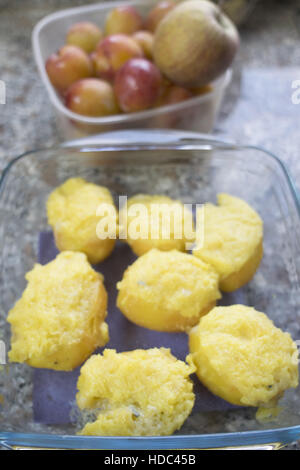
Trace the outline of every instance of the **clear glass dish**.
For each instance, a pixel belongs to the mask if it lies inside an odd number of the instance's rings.
[[[264,244],[265,254],[258,272],[249,284],[235,293],[224,295],[223,303],[245,303],[267,313],[278,326],[290,332],[295,340],[300,339],[300,239],[300,205],[292,182],[282,162],[274,156],[259,148],[239,146],[194,133],[151,130],[111,133],[66,143],[60,147],[33,151],[20,156],[11,162],[5,170],[0,181],[0,309],[0,330],[3,343],[9,350],[10,334],[6,319],[7,313],[21,294],[25,286],[24,274],[31,269],[37,258],[38,234],[47,229],[45,204],[50,191],[69,177],[80,176],[108,187],[115,195],[131,195],[139,192],[162,193],[189,203],[201,203],[215,200],[216,193],[224,191],[245,199],[259,212],[264,221],[265,233]],[[275,448],[300,438],[300,389],[288,391],[281,402],[282,410],[275,422],[261,424],[255,420],[255,409],[220,407],[220,402],[212,400],[204,411],[194,412],[177,434],[167,437],[90,437],[76,436],[74,425],[47,425],[35,422],[33,418],[33,369],[23,364],[9,364],[0,371],[0,442],[7,447],[113,449],[191,449],[237,447]]]
[[[45,62],[47,58],[64,44],[66,32],[73,23],[83,21],[91,21],[103,26],[107,14],[111,9],[119,5],[132,4],[144,15],[151,9],[156,2],[155,0],[132,0],[120,2],[108,2],[68,9],[59,11],[44,18],[35,26],[32,36],[33,51],[38,70],[51,102],[54,108],[58,129],[63,140],[78,138],[92,134],[117,130],[141,128],[164,128],[183,129],[200,132],[208,133],[212,132],[220,107],[225,90],[231,78],[230,70],[212,84],[212,91],[204,95],[195,97],[180,103],[130,114],[122,114],[100,118],[95,118],[83,116],[70,111],[64,104],[49,80],[45,68]]]

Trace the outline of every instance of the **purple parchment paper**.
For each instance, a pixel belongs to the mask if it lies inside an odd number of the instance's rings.
[[[120,352],[141,348],[146,349],[156,347],[163,347],[170,348],[173,355],[184,361],[188,353],[188,339],[185,333],[162,333],[139,327],[130,322],[124,317],[116,306],[117,291],[116,286],[117,282],[122,279],[123,273],[128,266],[136,259],[128,245],[118,242],[111,256],[105,261],[94,267],[95,270],[101,272],[105,278],[105,284],[108,294],[108,314],[106,320],[109,326],[110,342],[104,347],[114,349]],[[66,424],[70,422],[70,413],[75,401],[76,385],[80,370],[79,368],[71,372],[64,372],[45,369],[35,369],[33,381],[33,405],[35,421],[46,424]],[[193,374],[194,388],[196,400],[193,412],[220,411],[233,408],[233,406],[210,393],[199,381]],[[52,232],[44,232],[40,234],[38,260],[40,264],[45,264],[54,259],[58,253]],[[243,303],[243,293],[241,289],[233,294],[224,295],[220,304],[225,305],[236,303]]]

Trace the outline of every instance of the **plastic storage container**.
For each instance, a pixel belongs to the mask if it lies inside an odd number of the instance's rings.
[[[156,2],[152,0],[136,0],[124,2],[108,2],[59,11],[44,18],[35,26],[32,37],[34,56],[41,78],[45,86],[52,104],[54,108],[57,120],[57,126],[63,139],[72,139],[95,133],[132,128],[169,128],[190,130],[207,133],[212,132],[225,90],[230,80],[231,74],[229,70],[212,85],[212,91],[204,95],[192,98],[181,103],[129,114],[122,114],[100,118],[85,117],[72,112],[67,109],[49,80],[45,68],[45,62],[47,58],[64,44],[66,33],[69,27],[74,23],[82,21],[91,21],[103,26],[107,14],[111,9],[119,5],[131,4],[137,8],[142,14],[146,14]]]
[[[212,0],[221,7],[228,16],[238,25],[246,21],[249,15],[255,7],[259,0]]]
[[[258,148],[238,146],[192,133],[152,131],[134,131],[106,134],[68,143],[60,147],[30,152],[20,156],[11,162],[3,173],[0,184],[0,331],[7,351],[10,343],[9,330],[6,320],[7,313],[21,295],[25,285],[24,275],[37,260],[39,233],[48,230],[45,206],[50,191],[69,177],[80,176],[108,187],[115,195],[132,195],[140,192],[154,194],[161,193],[191,203],[201,203],[215,200],[216,193],[224,191],[243,198],[259,212],[264,222],[264,258],[256,275],[247,286],[231,294],[224,294],[222,302],[229,304],[244,303],[268,314],[278,327],[290,332],[295,340],[300,339],[300,239],[300,208],[293,184],[282,162],[274,156]],[[76,427],[70,423],[48,425],[36,422],[33,415],[33,403],[37,398],[36,370],[23,364],[11,364],[0,371],[0,443],[7,447],[40,447],[102,449],[187,449],[254,446],[258,448],[275,448],[300,438],[300,389],[288,391],[281,402],[282,411],[274,422],[262,424],[255,420],[255,409],[227,407],[211,395],[203,411],[194,411],[177,435],[166,437],[84,437],[75,435]],[[51,371],[54,381],[64,376]],[[46,391],[51,395],[51,380]]]

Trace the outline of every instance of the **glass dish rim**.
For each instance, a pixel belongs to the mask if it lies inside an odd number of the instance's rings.
[[[126,437],[106,436],[85,436],[33,433],[0,432],[0,445],[9,446],[40,447],[71,449],[84,449],[127,450],[142,450],[187,449],[191,450],[201,449],[234,447],[238,447],[273,444],[280,444],[285,445],[290,443],[299,439],[300,435],[300,425],[288,427],[256,431],[250,431],[208,434],[183,435],[161,436]]]
[[[95,152],[106,151],[116,152],[117,151],[127,151],[132,150],[137,152],[138,148],[144,150],[206,150],[215,148],[234,151],[241,150],[255,150],[260,152],[272,161],[274,161],[281,170],[287,183],[296,206],[299,217],[300,219],[300,197],[293,179],[287,166],[281,159],[272,152],[261,146],[253,145],[248,145],[237,143],[207,134],[202,134],[194,132],[172,130],[166,129],[154,129],[140,130],[139,129],[129,131],[142,135],[142,134],[149,135],[153,132],[161,134],[164,133],[168,134],[176,139],[177,134],[179,140],[169,141],[164,144],[157,142],[150,143],[150,141],[132,143],[128,144],[111,142],[111,144],[106,143],[102,144],[97,140],[104,136],[121,135],[125,135],[128,131],[114,131],[69,141],[63,142],[54,146],[50,146],[40,147],[26,151],[11,159],[0,173],[0,199],[2,192],[4,183],[8,174],[14,165],[20,160],[40,152],[51,151],[56,152],[64,149],[80,151],[80,147],[84,147],[84,152],[91,151]],[[185,139],[184,135],[188,136]]]
[[[147,0],[128,0],[126,1],[106,2],[102,4],[95,4],[70,8],[57,11],[46,16],[39,21],[35,26],[32,33],[32,45],[35,60],[42,82],[46,89],[50,100],[55,109],[70,119],[79,122],[89,124],[109,124],[124,123],[150,118],[154,116],[176,111],[182,111],[191,106],[196,106],[207,101],[212,100],[220,88],[226,88],[231,81],[232,71],[230,68],[212,83],[213,87],[211,91],[202,95],[190,98],[182,102],[143,111],[132,113],[119,114],[105,117],[91,117],[78,114],[67,109],[63,103],[58,97],[47,75],[41,53],[39,39],[39,35],[42,29],[50,23],[65,16],[71,16],[83,10],[91,12],[104,10],[108,8],[109,4],[114,4],[114,6],[119,6],[131,4],[147,5]]]
[[[262,445],[277,443],[288,444],[300,438],[300,425],[272,429],[237,432],[205,434],[137,437],[82,436],[39,433],[25,433],[0,431],[0,445],[13,446],[61,448],[81,448],[114,450],[121,449],[133,450],[144,449],[191,449],[232,447]],[[40,148],[25,152],[12,159],[6,166],[0,176],[0,200],[5,189],[4,184],[11,170],[18,161],[43,151],[59,151],[66,149],[81,151],[123,151],[143,149],[191,150],[207,150],[215,148],[227,150],[255,150],[261,152],[279,167],[287,183],[300,219],[300,200],[293,180],[284,162],[274,154],[259,146],[235,144],[209,135],[192,133],[187,133],[187,139],[170,142],[165,144],[148,142],[132,144],[117,143],[107,144],[95,143],[87,144],[83,142],[101,139],[101,135],[85,139],[63,143],[59,145]],[[141,134],[146,131],[134,131]],[[179,132],[175,131],[174,135]]]

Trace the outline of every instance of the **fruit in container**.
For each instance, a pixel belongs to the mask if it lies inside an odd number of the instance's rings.
[[[185,88],[174,85],[166,80],[160,96],[156,104],[156,107],[167,106],[176,104],[187,100],[195,96],[193,92]],[[178,110],[174,110],[167,113],[158,114],[158,115],[154,117],[153,128],[180,128],[185,125],[184,119],[190,120],[191,115],[191,109],[188,113],[188,116],[186,116],[185,111]]]
[[[145,57],[151,60],[153,57],[153,48],[154,38],[153,34],[148,31],[145,31],[141,30],[143,31],[138,31],[132,35],[132,37],[139,45],[143,51]]]
[[[181,4],[170,0],[163,0],[156,5],[143,20],[139,12],[130,5],[117,7],[110,11],[106,19],[104,38],[100,28],[94,22],[84,21],[73,24],[67,32],[66,39],[67,44],[56,53],[51,55],[46,62],[46,69],[51,83],[62,96],[67,108],[81,115],[93,117],[107,116],[113,114],[135,112],[177,103],[211,91],[210,79],[222,72],[229,44],[234,35],[228,26],[228,22],[215,5],[205,0],[189,0]],[[175,117],[158,115],[156,126],[169,127],[181,125],[185,117],[177,113]],[[168,36],[174,34],[169,55],[162,32],[167,28]],[[190,13],[193,8],[197,11],[194,15]],[[206,50],[201,57],[201,47]],[[193,74],[197,74],[197,79],[193,80]]]
[[[189,88],[201,87],[214,80],[226,71],[232,62],[238,47],[239,41],[238,33],[234,25],[221,11],[217,6],[207,0],[189,0],[178,5],[161,21],[155,33],[153,51],[154,61],[164,75],[177,85]]]
[[[94,53],[92,53],[92,60],[94,65],[94,69],[97,76],[106,80],[112,81],[115,77],[115,73],[129,60],[136,57],[143,57],[143,52],[141,48],[134,39],[127,35],[123,34],[116,34],[104,38],[98,45]]]
[[[159,24],[162,20],[175,6],[176,5],[174,1],[170,0],[164,0],[162,1],[161,1],[151,10],[147,16],[145,23],[147,29],[152,32],[156,32],[155,31]]]
[[[160,101],[160,106],[175,104],[184,101],[193,97],[194,96],[191,90],[175,85],[171,85],[166,91],[164,95]]]
[[[212,85],[208,84],[210,85],[204,85],[206,86],[199,87],[192,89],[193,93],[198,96],[199,96],[212,92],[213,88]]]
[[[105,321],[107,313],[107,295],[102,275],[93,270],[84,254],[67,251],[60,254],[52,261],[45,265],[36,264],[31,271],[26,274],[27,285],[21,297],[10,311],[7,320],[11,324],[12,334],[11,349],[9,353],[10,362],[26,363],[33,367],[69,371],[83,363],[97,347],[103,347],[109,340],[108,327]]]
[[[78,81],[71,85],[66,92],[65,101],[67,108],[76,113],[87,116],[96,117],[107,116],[117,114],[119,110],[112,85],[109,83],[103,80],[95,78],[87,78]]]
[[[134,7],[129,5],[117,7],[110,11],[106,19],[105,24],[105,35],[108,36],[114,34],[122,33],[127,34],[131,34],[143,28],[143,20],[141,16],[138,12]]]
[[[91,60],[87,54],[79,47],[72,45],[65,45],[58,52],[51,55],[46,62],[46,70],[49,78],[54,87],[59,91],[63,93],[71,84],[80,79],[90,77],[93,71]]]
[[[122,111],[129,112],[141,111],[153,107],[159,96],[161,87],[162,77],[160,72],[156,65],[144,58],[136,58],[128,61],[118,72],[115,79],[114,88],[118,103]]]
[[[82,22],[73,24],[68,31],[66,38],[66,43],[70,45],[74,45],[81,48],[87,53],[91,53],[96,47],[98,43],[102,38],[103,34],[101,30],[98,26],[91,22]]]

